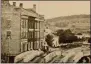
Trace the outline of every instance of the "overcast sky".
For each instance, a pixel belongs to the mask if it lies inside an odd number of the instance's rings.
[[[46,20],[47,18],[51,18],[61,16],[75,15],[82,14],[90,14],[90,1],[13,1],[16,2],[17,6],[19,6],[19,3],[23,3],[23,7],[26,8],[32,8],[34,3],[35,5],[36,3],[36,9],[37,7],[36,11],[41,14],[45,15]],[[10,4],[12,4],[12,1],[10,1]]]

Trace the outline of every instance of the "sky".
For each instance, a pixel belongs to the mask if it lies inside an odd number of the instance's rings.
[[[47,19],[61,16],[66,16],[75,15],[86,14],[90,14],[90,1],[10,1],[10,4],[12,4],[12,2],[16,2],[16,5],[19,6],[19,3],[23,3],[23,7],[26,8],[32,8],[34,3],[35,5],[36,3],[36,11],[40,14],[44,15],[45,19]]]

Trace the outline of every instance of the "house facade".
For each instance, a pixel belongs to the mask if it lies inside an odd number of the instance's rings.
[[[2,19],[1,24],[1,30],[2,28],[1,35],[1,41],[2,39],[1,45],[2,49],[1,51],[2,55],[7,56],[9,60],[10,59],[14,59],[15,56],[23,52],[31,50],[38,50],[42,48],[42,44],[41,40],[45,39],[44,38],[44,16],[37,13],[36,10],[36,6],[34,3],[33,8],[29,9],[27,9],[23,8],[23,3],[20,3],[19,7],[16,6],[16,2],[13,2],[13,5],[10,4],[9,1],[2,1],[1,8],[2,10],[1,15],[2,13],[1,21]]]

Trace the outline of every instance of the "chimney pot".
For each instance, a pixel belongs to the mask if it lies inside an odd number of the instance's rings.
[[[16,2],[13,2],[13,6],[16,6]]]
[[[23,3],[20,3],[20,7],[23,8]]]

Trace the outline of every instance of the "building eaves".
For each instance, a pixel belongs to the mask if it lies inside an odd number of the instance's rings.
[[[35,14],[39,16],[39,14],[31,8],[27,8],[29,9],[24,9]]]
[[[21,15],[33,16],[34,17],[39,17],[37,13],[35,13],[32,11],[27,10],[23,8],[21,8]]]

